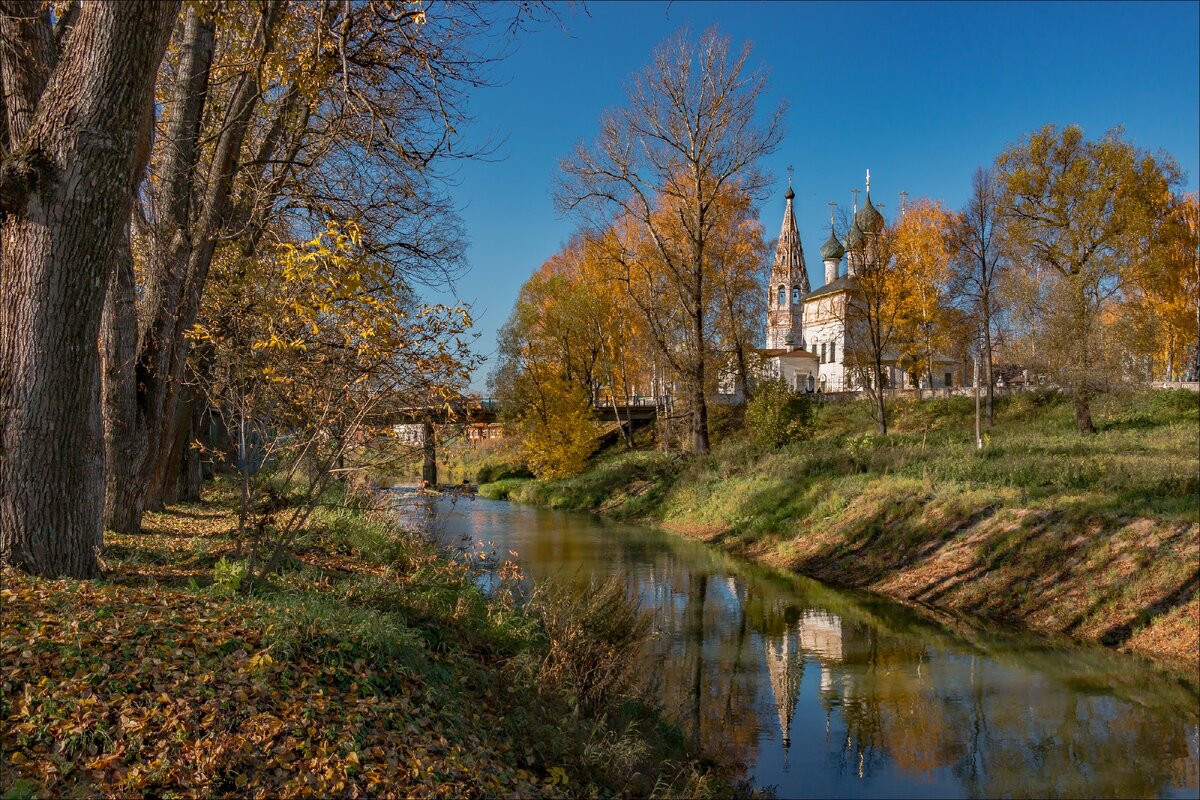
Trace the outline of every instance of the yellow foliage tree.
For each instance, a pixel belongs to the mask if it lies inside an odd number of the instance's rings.
[[[933,360],[946,344],[946,328],[944,314],[948,299],[948,286],[951,276],[951,261],[954,255],[951,235],[953,218],[938,202],[921,198],[908,207],[893,231],[892,251],[897,263],[892,278],[904,283],[903,291],[906,301],[898,308],[897,333],[901,364],[907,372],[925,377],[928,386],[933,386]]]
[[[1125,302],[1119,317],[1127,348],[1138,362],[1147,362],[1146,377],[1176,380],[1185,369],[1185,362],[1190,351],[1197,345],[1200,295],[1200,204],[1197,193],[1182,195],[1168,192],[1162,195],[1160,221],[1150,239],[1146,256],[1131,265],[1126,285]]]

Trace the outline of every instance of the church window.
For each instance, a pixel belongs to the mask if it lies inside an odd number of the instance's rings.
[[[827,359],[826,357],[827,349],[826,351],[827,346],[826,343],[821,343],[820,354],[820,363],[826,363]]]
[[[953,386],[953,374],[950,372],[946,372],[944,385],[948,388]]]
[[[786,289],[784,286],[780,286],[778,290],[778,306],[782,307],[786,305]]]
[[[814,390],[815,383],[813,375],[810,372],[807,377],[807,392],[812,393]]]
[[[800,300],[800,289],[797,287],[793,287],[792,292],[792,304],[799,304]]]

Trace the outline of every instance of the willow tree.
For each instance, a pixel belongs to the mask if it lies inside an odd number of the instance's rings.
[[[1043,278],[1037,335],[1043,340],[1041,349],[1059,383],[1072,393],[1077,428],[1084,433],[1095,433],[1089,402],[1120,364],[1115,362],[1103,320],[1140,257],[1147,249],[1159,211],[1158,198],[1181,179],[1177,165],[1169,156],[1151,154],[1124,140],[1118,128],[1096,141],[1087,140],[1081,127],[1047,125],[1006,150],[997,158],[997,172],[1005,190],[1004,203],[1014,253],[1025,269],[1040,271]]]
[[[130,213],[140,131],[151,110],[156,72],[178,8],[170,2],[82,3],[54,21],[48,3],[11,0],[0,5],[0,81],[4,89],[0,128],[0,211],[0,443],[0,560],[39,575],[89,577],[99,573],[95,550],[102,531],[103,463],[98,341],[111,252]]]
[[[757,104],[766,88],[766,72],[746,68],[752,50],[749,44],[732,53],[729,40],[711,27],[695,42],[683,31],[655,47],[650,65],[629,82],[626,105],[603,114],[599,136],[591,148],[582,143],[561,163],[563,175],[556,198],[561,209],[582,212],[603,227],[618,217],[630,221],[651,242],[664,282],[687,318],[687,338],[683,350],[656,331],[654,338],[662,356],[677,362],[691,408],[691,451],[704,454],[710,449],[705,393],[711,328],[708,312],[708,263],[720,201],[740,191],[758,197],[770,182],[756,166],[761,157],[774,151],[782,138],[783,103],[762,126],[756,120]]]

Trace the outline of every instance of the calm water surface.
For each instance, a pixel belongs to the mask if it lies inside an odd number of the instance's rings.
[[[1197,688],[1139,659],[1057,640],[958,623],[938,624],[908,608],[868,594],[833,589],[818,582],[750,564],[705,545],[648,528],[479,498],[422,498],[402,489],[394,493],[399,514],[428,521],[443,545],[492,548],[503,557],[514,550],[525,574],[535,581],[550,576],[583,581],[621,572],[655,615],[659,633],[647,657],[666,713],[709,750],[742,765],[756,785],[777,787],[779,797],[1197,796],[1200,755]]]

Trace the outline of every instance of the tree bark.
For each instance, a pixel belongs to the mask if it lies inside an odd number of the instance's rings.
[[[990,294],[985,282],[982,292],[982,311],[984,330],[983,348],[984,352],[984,379],[986,383],[986,412],[985,416],[987,427],[992,427],[993,421],[994,386],[991,329],[990,319],[991,315],[990,302]]]
[[[177,6],[174,2],[96,3],[82,6],[41,96],[20,98],[34,109],[27,131],[14,149],[29,167],[19,184],[6,186],[0,256],[0,561],[42,576],[94,577],[100,573],[95,548],[102,534],[104,492],[98,339],[112,250],[129,215],[132,197],[128,189],[137,159],[137,137]],[[41,63],[15,64],[4,57],[4,85],[17,78],[12,71],[44,69]],[[8,97],[10,142],[13,135],[13,97]]]
[[[167,444],[177,439],[180,417],[175,413],[190,346],[183,334],[194,324],[220,233],[232,208],[233,182],[241,162],[241,153],[254,111],[260,99],[259,70],[273,46],[274,30],[282,15],[284,2],[267,2],[259,23],[257,62],[239,76],[227,114],[227,123],[217,141],[209,167],[206,192],[196,214],[197,222],[181,232],[187,239],[180,254],[185,267],[181,274],[175,273],[169,288],[176,302],[167,304],[160,313],[169,322],[170,336],[164,333],[148,356],[165,368],[154,381],[154,391],[162,394],[163,404],[148,420],[149,426],[157,426],[157,453],[152,446],[147,453],[150,476],[146,508],[158,508],[168,499],[154,489],[169,485],[172,469],[177,465]]]
[[[1073,391],[1075,420],[1080,433],[1094,434],[1095,430],[1090,411],[1090,401],[1089,394],[1085,387],[1076,386]]]
[[[134,364],[112,375],[122,383],[105,394],[107,472],[106,523],[112,530],[128,533],[137,532],[153,480],[164,482],[165,474],[153,472],[160,455],[160,439],[164,431],[163,416],[167,411],[171,348],[180,331],[176,323],[186,264],[192,247],[191,224],[191,202],[199,137],[214,47],[215,21],[201,19],[195,8],[189,8],[182,29],[178,75],[172,89],[166,133],[163,178],[166,196],[162,223],[147,274],[142,312],[121,318],[126,331],[118,342],[127,346],[132,337],[133,351],[106,351],[109,361]]]
[[[694,384],[693,388],[692,449],[693,454],[704,455],[710,453],[710,440],[705,389],[705,364],[706,356],[702,286],[702,276],[696,275],[696,292],[693,300],[696,304],[696,309],[693,315],[696,361],[693,377]]]
[[[102,365],[102,395],[105,460],[104,528],[118,532],[127,533],[137,532],[140,522],[144,490],[136,470],[142,454],[138,432],[142,411],[138,405],[136,369],[137,339],[137,310],[132,258],[130,253],[128,227],[123,227],[114,251],[114,261],[104,308],[101,337]]]

